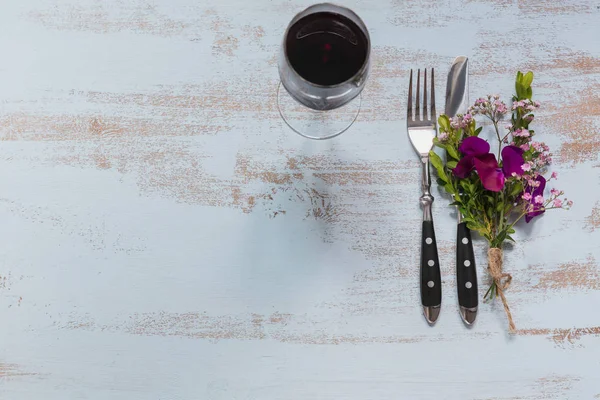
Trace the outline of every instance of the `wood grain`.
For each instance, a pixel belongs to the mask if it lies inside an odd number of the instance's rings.
[[[365,20],[372,38],[372,69],[362,97],[362,111],[353,127],[336,139],[314,143],[288,130],[277,111],[277,54],[286,25],[295,13],[312,3],[304,1],[75,0],[29,0],[4,4],[1,15],[0,62],[0,274],[0,399],[24,399],[261,399],[599,399],[600,316],[600,213],[600,41],[600,6],[594,1],[467,0],[427,2],[422,0],[345,3]],[[506,270],[515,277],[507,294],[518,329],[517,335],[507,336],[502,306],[481,302],[477,324],[468,330],[458,318],[454,270],[456,217],[447,197],[436,187],[433,209],[440,256],[444,300],[441,320],[433,327],[426,326],[419,307],[418,274],[421,212],[419,208],[419,163],[405,136],[405,105],[409,69],[435,67],[438,112],[443,109],[446,72],[456,55],[467,55],[471,63],[470,100],[494,92],[509,100],[517,70],[534,70],[534,95],[542,104],[535,121],[536,138],[552,147],[556,186],[576,203],[570,212],[549,212],[530,224],[518,224],[517,243],[506,251]],[[487,283],[484,241],[474,239],[482,299]]]

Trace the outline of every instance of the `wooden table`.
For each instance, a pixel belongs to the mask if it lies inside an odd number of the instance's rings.
[[[600,134],[600,4],[596,1],[344,1],[365,20],[373,39],[372,72],[363,94],[363,108],[356,125],[336,139],[320,142],[304,139],[287,128],[276,108],[277,71],[276,54],[287,23],[309,1],[76,0],[4,0],[0,14],[0,284],[0,399],[123,399],[198,400],[343,399],[600,399]],[[535,71],[534,96],[544,105],[537,116],[536,134],[552,147],[560,186],[575,203],[573,210],[548,213],[517,233],[518,244],[506,253],[506,269],[515,278],[507,293],[519,332],[509,337],[501,304],[483,304],[475,328],[466,329],[457,312],[454,266],[455,218],[446,198],[436,192],[434,211],[442,267],[444,298],[441,320],[431,329],[422,318],[417,282],[420,239],[419,164],[406,136],[404,119],[409,68],[438,68],[438,111],[443,107],[446,72],[456,55],[468,55],[471,63],[471,98],[496,92],[510,100],[516,70]],[[486,289],[485,242],[476,241],[481,296]]]

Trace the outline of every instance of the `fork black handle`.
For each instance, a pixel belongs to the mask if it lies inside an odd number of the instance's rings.
[[[456,260],[456,268],[457,286],[459,305],[466,308],[473,308],[478,306],[478,291],[476,267],[474,252],[471,238],[471,234],[465,222],[460,222],[457,227]]]
[[[433,221],[424,220],[422,224],[422,238],[421,261],[420,277],[421,285],[421,301],[423,306],[430,307],[441,306],[442,294],[441,275],[440,271],[438,253],[436,240]]]

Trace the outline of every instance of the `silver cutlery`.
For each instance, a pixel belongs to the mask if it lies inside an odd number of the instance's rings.
[[[456,274],[458,298],[461,318],[468,325],[473,324],[477,316],[478,302],[478,291],[476,266],[470,231],[466,223],[461,221],[463,216],[457,206],[458,223],[457,228],[456,257]],[[468,91],[468,57],[460,56],[455,59],[448,74],[446,91],[445,114],[450,118],[454,117],[459,114],[465,114],[469,106]]]
[[[407,129],[410,142],[420,158],[422,166],[422,179],[421,183],[422,193],[420,200],[423,212],[421,254],[420,277],[420,283],[421,301],[425,318],[429,324],[436,323],[441,310],[441,297],[442,297],[440,268],[432,214],[432,205],[434,198],[431,194],[430,189],[431,183],[430,174],[429,153],[433,146],[433,140],[437,134],[434,81],[434,70],[431,68],[431,89],[430,104],[428,108],[427,87],[427,70],[424,69],[422,111],[420,99],[421,86],[420,81],[420,70],[417,71],[416,98],[413,116],[413,71],[410,72],[407,113]]]

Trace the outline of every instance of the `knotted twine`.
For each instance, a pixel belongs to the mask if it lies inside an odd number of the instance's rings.
[[[508,320],[510,333],[515,333],[516,329],[504,292],[510,285],[512,278],[511,274],[507,273],[503,273],[503,251],[499,248],[490,248],[488,251],[488,270],[496,286],[496,290],[502,301]]]

